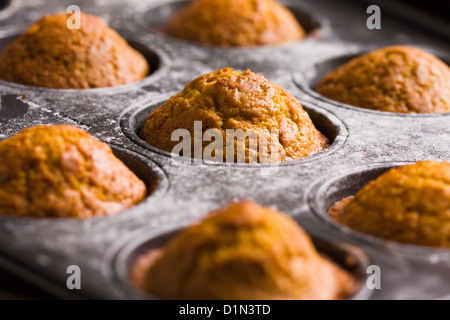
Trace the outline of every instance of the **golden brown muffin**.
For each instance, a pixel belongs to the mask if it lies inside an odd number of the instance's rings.
[[[303,29],[289,10],[275,0],[194,0],[184,8],[163,28],[163,32],[171,36],[185,40],[206,44],[222,46],[250,46],[275,45],[287,42],[301,40],[306,36]]]
[[[388,240],[404,243],[427,246],[450,248],[450,162],[424,161],[390,170],[365,186],[353,197],[336,204],[330,210],[330,215],[339,222],[355,230]]]
[[[417,48],[405,46],[394,46],[376,50],[367,54],[357,57],[327,74],[316,87],[316,91],[324,96],[337,101],[359,107],[383,111],[402,113],[441,113],[450,111],[450,68],[443,62],[433,55]]]
[[[179,142],[170,140],[175,129],[185,128],[194,136],[194,121],[201,121],[203,133],[209,129],[214,129],[223,135],[223,149],[218,150],[220,158],[226,161],[227,148],[226,129],[241,129],[251,137],[252,132],[257,138],[258,147],[256,151],[247,139],[245,146],[236,139],[234,146],[234,161],[243,160],[238,158],[238,153],[242,154],[241,148],[245,148],[245,159],[247,163],[256,156],[258,162],[268,162],[285,161],[305,157],[320,152],[328,146],[327,138],[316,129],[309,116],[303,109],[298,100],[277,85],[271,83],[261,75],[254,73],[249,70],[242,72],[235,71],[230,68],[224,68],[201,76],[188,83],[183,91],[172,97],[148,116],[140,132],[140,137],[148,143],[158,148],[171,152]],[[270,133],[274,130],[279,130],[279,139],[271,139]],[[203,141],[203,151],[212,143],[208,141]],[[194,137],[192,139],[192,150],[194,150]],[[267,146],[267,150],[261,148],[262,144]]]
[[[127,42],[117,33],[106,25],[98,16],[81,13],[81,29],[68,29],[67,20],[70,14],[63,13],[45,16],[29,27],[27,31],[16,40],[9,44],[0,54],[0,78],[4,80],[32,86],[52,88],[64,88],[83,89],[114,86],[142,80],[149,72],[149,67],[145,58],[138,52],[129,46]]]
[[[15,136],[0,142],[0,213],[18,217],[87,218],[117,213],[143,200],[146,195],[146,186],[121,161],[116,158],[108,145],[97,140],[84,131],[76,127],[67,125],[55,125],[53,126],[37,126],[25,129]]]
[[[138,260],[137,267],[131,272],[131,282],[147,292],[161,299],[233,299],[340,299],[352,294],[355,288],[355,279],[348,273],[317,252],[308,236],[292,218],[271,208],[263,207],[251,201],[242,201],[213,212],[200,222],[187,228],[173,238],[159,253],[151,252]]]

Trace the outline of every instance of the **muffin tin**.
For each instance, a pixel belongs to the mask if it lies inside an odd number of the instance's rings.
[[[363,185],[388,169],[403,163],[429,159],[450,161],[450,114],[404,115],[367,110],[331,101],[311,91],[315,82],[327,71],[351,57],[372,49],[393,44],[408,44],[422,47],[449,62],[449,45],[441,39],[395,19],[382,9],[382,30],[366,29],[367,6],[357,1],[306,0],[302,1],[287,0],[282,2],[290,8],[309,33],[305,40],[280,46],[253,48],[222,48],[190,43],[164,36],[158,28],[184,3],[171,1],[97,1],[77,1],[83,11],[101,16],[149,60],[152,73],[142,81],[117,87],[82,90],[67,90],[36,88],[0,81],[0,140],[6,139],[26,127],[41,124],[74,124],[86,130],[95,137],[109,144],[122,161],[153,189],[145,201],[121,213],[107,217],[82,220],[68,219],[64,220],[0,217],[0,265],[62,298],[140,299],[146,297],[129,285],[126,275],[133,258],[144,250],[163,243],[177,230],[198,220],[210,211],[234,199],[251,198],[263,205],[274,206],[292,216],[312,235],[320,251],[335,259],[360,279],[360,290],[353,299],[427,299],[450,298],[450,252],[446,250],[395,244],[357,233],[330,221],[324,212],[332,202],[355,192]],[[305,158],[275,165],[199,163],[174,159],[167,153],[144,143],[136,134],[147,114],[185,86],[192,78],[223,67],[251,70],[260,73],[298,98],[316,125],[332,142],[331,146],[321,153]],[[0,13],[0,48],[5,45],[43,14],[65,11],[71,1],[12,1]],[[381,268],[381,290],[368,290],[365,285],[366,269],[372,263]],[[68,265],[78,265],[81,270],[81,290],[68,290],[66,285]],[[269,175],[260,174],[267,168],[272,170]]]

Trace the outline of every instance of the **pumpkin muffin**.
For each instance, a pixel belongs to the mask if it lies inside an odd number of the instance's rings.
[[[137,81],[143,79],[149,72],[149,67],[145,58],[138,52],[129,46],[127,42],[117,33],[106,25],[99,17],[82,13],[80,18],[81,24],[81,29],[69,29],[67,25],[68,18],[71,14],[63,13],[45,16],[33,24],[17,39],[8,45],[0,54],[0,79],[26,85],[50,88],[83,89],[115,86]]]
[[[76,127],[67,125],[55,125],[53,126],[36,126],[25,129],[15,136],[0,142],[0,214],[4,214],[19,217],[50,218],[87,218],[117,213],[143,200],[146,195],[146,186],[121,161],[116,158],[108,145],[95,139],[84,131]]]
[[[254,73],[249,70],[243,72],[235,71],[229,67],[200,76],[188,83],[184,90],[172,97],[148,116],[143,125],[139,134],[141,138],[151,145],[171,153],[179,141],[172,141],[172,133],[177,129],[186,129],[195,138],[195,121],[201,121],[202,133],[212,130],[223,137],[223,145],[211,152],[217,161],[240,162],[272,162],[292,160],[308,156],[320,152],[328,146],[327,138],[315,128],[307,112],[302,107],[298,100],[277,85],[271,83],[261,75]],[[247,134],[250,139],[231,139],[230,131],[239,129]],[[211,141],[199,141],[200,145],[205,154],[209,154]],[[191,155],[195,155],[195,139],[191,138],[192,150]],[[274,138],[273,132],[280,134],[278,138]]]
[[[184,8],[161,30],[171,36],[189,41],[218,46],[236,46],[243,47],[269,45],[275,45],[303,39],[306,34],[290,11],[281,4],[274,0],[194,0]]]
[[[309,237],[297,224],[293,219],[282,213],[249,201],[241,201],[227,206],[211,213],[199,223],[191,226],[179,233],[160,251],[151,251],[139,258],[130,275],[132,283],[151,295],[163,299],[189,299],[201,300],[216,299],[220,300],[263,299],[339,299],[348,297],[356,287],[356,281],[351,275],[317,252]]]
[[[330,209],[329,214],[337,221],[357,231],[385,239],[402,243],[446,248],[450,248],[450,162],[423,161],[390,170],[365,186],[352,198],[348,198],[336,204]]]
[[[359,107],[383,111],[402,113],[439,113],[450,112],[450,68],[437,57],[418,48],[403,46],[393,46],[376,50],[355,58],[324,76],[315,89],[319,93],[328,98],[344,103]]]

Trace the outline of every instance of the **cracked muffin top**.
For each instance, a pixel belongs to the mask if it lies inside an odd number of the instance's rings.
[[[172,97],[148,116],[139,133],[140,137],[151,145],[169,152],[179,143],[177,139],[172,139],[172,133],[177,129],[187,129],[191,136],[192,157],[196,155],[194,137],[201,139],[206,131],[219,134],[220,147],[211,151],[211,140],[218,141],[213,139],[204,139],[198,143],[202,147],[203,155],[212,153],[214,161],[243,162],[269,162],[286,161],[301,158],[320,152],[328,146],[327,138],[316,129],[309,116],[297,99],[278,86],[270,82],[262,76],[248,70],[241,72],[226,68],[200,76],[188,83],[184,90]],[[239,128],[251,138],[245,140],[241,139],[227,140],[227,130],[238,130]],[[195,135],[195,121],[200,121],[202,133]]]
[[[274,0],[194,0],[184,8],[161,30],[171,36],[185,40],[199,43],[222,46],[239,46],[243,47],[281,44],[287,42],[300,40],[305,37],[305,32],[290,11],[281,4]]]
[[[315,89],[319,93],[328,98],[344,103],[359,107],[383,111],[402,113],[439,113],[450,112],[450,68],[437,57],[418,48],[406,46],[394,46],[379,49],[355,58],[324,76]]]
[[[163,248],[158,252],[151,252],[139,258],[130,276],[133,283],[147,292],[161,299],[224,299],[228,300],[243,299],[343,299],[354,292],[356,281],[351,275],[317,252],[310,238],[292,218],[276,210],[262,206],[250,201],[240,201],[212,212],[200,222],[185,229],[178,234]]]
[[[108,145],[95,139],[83,130],[73,126],[65,125],[54,125],[52,126],[37,126],[24,129],[17,135],[0,142],[0,214],[4,214],[19,217],[52,218],[86,218],[109,215],[123,210],[143,200],[147,193],[145,184],[134,175],[120,160],[116,158]]]
[[[358,231],[389,240],[403,243],[427,246],[450,248],[450,162],[422,161],[414,164],[403,166],[390,170],[365,186],[352,198],[345,201],[341,204],[341,208],[330,212],[335,220]]]
[[[81,13],[80,19],[81,29],[68,29],[67,20],[71,14],[62,13],[58,14],[45,16],[33,24],[18,38],[4,48],[0,55],[0,79],[26,85],[39,87],[69,89],[83,89],[116,86],[141,80],[149,73],[149,67],[145,58],[138,52],[132,48],[128,44],[119,34],[109,27],[97,16]]]

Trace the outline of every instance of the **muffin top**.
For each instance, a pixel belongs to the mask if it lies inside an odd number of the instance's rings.
[[[143,200],[146,195],[146,186],[119,160],[115,157],[109,146],[95,139],[83,130],[73,126],[65,125],[55,125],[53,126],[36,126],[25,129],[15,136],[0,142],[0,213],[18,217],[87,218],[117,213]]]
[[[222,46],[250,46],[273,45],[299,40],[305,37],[305,32],[290,11],[281,4],[274,0],[194,0],[179,12],[162,30],[167,34],[185,40],[206,44]]]
[[[315,89],[319,93],[333,100],[359,107],[383,111],[402,113],[441,113],[450,111],[450,68],[437,57],[418,48],[406,46],[392,46],[379,49],[355,58],[324,76]]]
[[[450,162],[422,161],[414,164],[402,166],[388,171],[361,189],[343,208],[335,217],[337,221],[358,231],[379,237],[388,240],[404,243],[427,246],[450,248]]]
[[[83,89],[114,86],[142,80],[149,73],[149,67],[145,58],[138,52],[129,46],[127,42],[117,33],[106,25],[99,17],[83,13],[80,15],[81,29],[68,29],[67,20],[71,14],[63,13],[45,16],[33,24],[20,36],[6,47],[0,54],[0,79],[26,85],[51,88],[64,88]]]
[[[200,76],[188,83],[184,90],[172,97],[161,106],[151,113],[145,121],[139,134],[141,138],[151,145],[169,152],[180,142],[172,140],[172,133],[177,129],[184,128],[190,132],[192,139],[192,146],[194,150],[194,121],[200,121],[203,132],[212,129],[223,137],[222,147],[212,151],[219,161],[229,161],[233,156],[235,162],[247,162],[256,158],[257,162],[269,162],[284,161],[301,158],[319,152],[328,146],[328,140],[315,127],[308,114],[302,107],[298,100],[277,85],[271,83],[261,75],[254,73],[249,70],[243,72],[235,71],[229,67]],[[235,139],[234,144],[230,143],[231,139],[227,137],[227,130],[238,130],[239,128],[252,139],[243,140]],[[205,154],[210,152],[211,139],[199,142]],[[273,133],[278,133],[279,138],[274,138]],[[195,151],[190,154],[195,155]]]
[[[144,276],[144,290],[162,299],[335,299],[342,298],[353,292],[355,281],[352,276],[333,263],[319,255],[308,236],[293,219],[282,213],[249,201],[240,201],[213,212],[197,224],[193,225],[182,231],[171,240]]]

